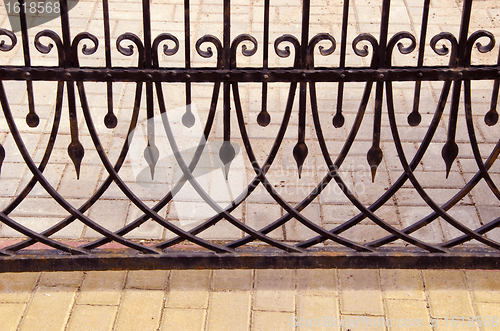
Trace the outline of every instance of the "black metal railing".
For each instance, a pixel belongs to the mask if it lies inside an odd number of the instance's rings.
[[[326,268],[334,267],[439,268],[500,268],[500,243],[491,235],[500,225],[500,214],[481,218],[480,226],[470,227],[466,219],[452,216],[451,210],[462,203],[479,183],[498,200],[494,210],[498,212],[499,191],[491,169],[500,151],[500,140],[486,157],[480,149],[476,134],[477,115],[472,112],[471,81],[494,81],[490,109],[483,115],[486,126],[495,127],[498,121],[497,105],[500,77],[500,65],[471,65],[474,45],[481,54],[494,51],[495,39],[492,33],[482,30],[469,32],[473,0],[464,0],[459,35],[443,31],[429,39],[434,54],[450,57],[446,66],[425,66],[426,47],[419,47],[416,66],[392,66],[393,53],[409,54],[417,51],[417,38],[410,32],[389,33],[390,0],[381,0],[382,13],[379,38],[365,32],[348,41],[350,0],[343,0],[340,48],[332,35],[323,32],[310,38],[310,0],[302,0],[301,39],[288,33],[274,40],[274,52],[281,58],[294,56],[293,67],[270,67],[269,62],[270,24],[270,0],[264,0],[263,45],[251,34],[231,35],[231,0],[223,0],[222,39],[208,34],[195,41],[195,50],[203,58],[217,57],[212,67],[192,67],[190,1],[184,0],[184,67],[160,67],[161,56],[174,56],[182,46],[177,37],[167,32],[152,36],[150,1],[142,1],[142,38],[133,33],[122,33],[116,40],[116,49],[112,47],[108,0],[102,0],[104,31],[105,65],[100,67],[80,67],[80,51],[89,58],[98,51],[99,39],[87,31],[71,37],[67,0],[60,0],[61,35],[51,30],[43,30],[30,39],[25,12],[19,13],[24,65],[0,65],[0,100],[9,131],[29,171],[30,178],[0,213],[1,228],[10,228],[23,235],[24,239],[5,238],[0,254],[0,271],[136,269],[169,268]],[[82,205],[76,206],[63,196],[44,174],[54,148],[63,112],[68,110],[70,141],[66,151],[79,177],[85,157],[78,118],[79,108],[83,114],[84,123],[106,175],[100,185]],[[153,206],[140,199],[120,173],[129,153],[140,114],[144,86],[145,90],[146,142],[143,155],[153,179],[160,155],[154,121],[157,109],[175,164],[183,173]],[[460,152],[456,137],[458,119],[463,118],[477,171],[444,203],[432,197],[415,174],[425,156],[440,125],[446,117],[446,142],[441,145],[445,183]],[[367,206],[351,188],[342,167],[357,140],[364,120],[372,123],[371,146],[364,152],[373,182],[384,158],[381,141],[383,125],[388,125],[402,170],[376,199]],[[217,150],[226,181],[238,151],[235,141],[241,141],[248,166],[255,173],[240,194],[222,208],[198,181],[195,173],[213,135],[221,89],[223,139]],[[307,158],[314,158],[325,166],[324,176],[297,205],[293,205],[282,196],[268,175],[282,149],[298,89],[298,134],[292,151],[300,179]],[[27,94],[26,123],[33,130],[40,124],[33,82],[57,81],[53,121],[44,154],[37,162],[26,146],[4,85],[11,81],[25,81]],[[200,141],[187,159],[179,144],[185,137],[174,134],[168,108],[169,98],[162,83],[183,83],[186,106],[191,104],[193,83],[211,83],[212,95]],[[112,162],[98,132],[85,87],[90,82],[106,83],[107,113],[103,120],[106,128],[115,129],[119,121],[113,101],[114,88],[118,82],[135,83],[135,95],[126,136],[116,161]],[[42,231],[35,231],[10,216],[26,199],[37,184],[69,215]],[[248,130],[249,120],[264,128],[276,119],[268,107],[269,90],[274,83],[289,83],[286,105],[271,148],[260,162]],[[188,229],[173,222],[169,213],[159,214],[184,186],[190,186],[216,214]],[[97,222],[87,212],[111,190],[114,184],[139,211],[139,216],[117,229],[111,230],[105,222]],[[332,186],[338,189],[356,212],[336,225],[323,224],[305,215],[304,210],[329,193]],[[421,82],[442,82],[437,108],[428,111],[432,116],[416,152],[410,158],[403,145],[401,132],[422,125]],[[395,209],[389,218],[398,216],[392,199],[404,188],[411,187],[429,208],[426,215],[408,225],[398,226],[378,213],[383,206]],[[278,217],[268,215],[257,228],[233,212],[243,206],[260,186],[284,212]],[[408,127],[397,124],[393,85],[397,82],[414,82],[412,109],[407,118]],[[337,82],[336,110],[328,123],[321,119],[316,84]],[[240,92],[242,83],[261,83],[260,110],[256,118],[248,118]],[[460,233],[437,243],[413,234],[439,220]],[[225,241],[205,239],[203,233],[224,220],[244,233],[243,237]],[[126,236],[151,220],[172,233],[171,238],[138,240]],[[56,235],[78,221],[101,235],[96,239],[63,240]],[[352,122],[347,118],[344,92],[348,83],[365,83]],[[286,240],[269,234],[293,221],[301,223],[311,236],[304,240]],[[387,234],[369,241],[343,234],[367,221]],[[30,53],[31,42],[40,53],[57,52],[58,66],[32,66]],[[238,67],[236,61],[240,44],[244,56],[251,57],[262,47],[263,62],[261,67]],[[342,129],[350,129],[339,151],[332,151],[324,132]],[[13,32],[0,28],[0,50],[5,54],[14,49],[18,39]],[[112,64],[111,50],[137,58],[137,66],[117,67]],[[316,48],[323,57],[340,52],[339,66],[314,66]],[[423,0],[420,45],[427,40],[430,0]],[[353,56],[372,58],[369,66],[347,67],[348,43],[352,43]],[[185,127],[192,127],[197,120],[189,105],[180,120]],[[374,110],[372,119],[366,114],[374,86]],[[0,162],[7,161],[11,152],[0,145]],[[308,115],[312,118],[313,138],[306,137]],[[308,152],[316,144],[321,153],[314,155]],[[385,99],[388,122],[382,118]],[[120,244],[122,248],[109,248],[112,242]],[[450,101],[449,116],[444,112]],[[459,117],[462,104],[465,116]]]

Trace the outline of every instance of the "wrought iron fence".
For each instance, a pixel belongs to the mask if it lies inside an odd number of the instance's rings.
[[[270,41],[270,0],[264,0],[262,44],[250,34],[231,35],[231,0],[223,0],[222,40],[210,33],[196,40],[195,50],[203,58],[216,57],[214,65],[192,66],[190,0],[184,0],[184,67],[164,67],[160,61],[177,53],[183,45],[173,33],[152,34],[150,1],[142,0],[142,38],[132,32],[119,35],[113,49],[108,0],[102,0],[105,62],[104,66],[79,66],[83,55],[90,57],[97,52],[100,39],[90,32],[81,32],[72,38],[67,0],[60,0],[61,34],[46,29],[29,38],[26,14],[21,10],[19,14],[24,65],[0,65],[0,100],[9,132],[29,171],[23,186],[0,212],[1,228],[15,230],[21,237],[3,235],[0,271],[183,268],[326,268],[334,267],[437,268],[498,268],[500,264],[500,246],[495,230],[500,224],[498,204],[500,193],[495,182],[499,174],[492,169],[500,151],[499,141],[485,156],[477,137],[478,115],[489,128],[498,123],[497,100],[500,82],[500,65],[472,65],[473,52],[492,53],[496,38],[486,30],[469,31],[473,0],[464,0],[459,35],[444,31],[432,37],[426,51],[430,0],[422,0],[422,21],[418,51],[416,37],[410,32],[389,33],[390,0],[381,0],[380,36],[363,33],[348,41],[350,1],[344,0],[339,51],[334,36],[325,32],[310,37],[311,0],[302,0],[300,39],[289,33]],[[79,131],[87,130],[106,175],[91,196],[78,207],[62,194],[44,173],[51,160],[65,110],[69,116],[69,143],[66,151],[79,177],[86,154]],[[476,172],[444,202],[431,195],[416,173],[444,118],[448,118],[445,143],[441,144],[444,175],[438,180],[445,183],[459,154],[457,127],[463,118]],[[363,153],[373,182],[384,159],[381,142],[384,126],[390,133],[401,169],[378,196],[368,203],[352,188],[344,160],[360,150],[353,148],[364,122],[373,125],[368,147]],[[20,122],[12,112],[5,86],[13,81],[25,82],[27,97],[25,122],[35,131],[40,123],[33,84],[38,81],[57,83],[54,111],[45,150],[36,159],[26,145],[26,135],[20,131]],[[177,167],[181,172],[171,186],[165,185],[163,195],[151,205],[141,199],[120,172],[130,155],[143,109],[146,116],[141,153],[132,156],[132,162],[147,161],[146,179],[161,185],[158,175],[163,149],[167,148],[172,154],[167,167]],[[275,183],[269,176],[283,148],[289,127],[298,128],[292,153],[300,179],[307,158],[323,165],[322,177],[297,205],[290,203],[279,189],[286,181]],[[129,106],[132,110],[122,145],[109,147],[103,142],[86,89],[92,81],[104,83],[107,102],[103,125],[111,131],[120,123],[113,94],[116,84],[123,82],[135,83],[134,98]],[[190,129],[200,118],[193,108],[192,91],[196,83],[209,83],[212,93],[208,108],[198,128],[199,141],[186,152],[181,141],[188,139],[174,130],[169,102],[172,96],[165,83],[182,83],[186,107],[176,123]],[[28,198],[38,184],[68,215],[40,232],[11,216]],[[238,154],[254,174],[248,177],[243,171],[245,183],[238,195],[222,206],[199,180],[208,154],[208,168],[222,168],[226,184],[231,180]],[[106,221],[97,221],[87,212],[111,191],[113,187],[121,192],[138,211],[137,216],[118,228],[111,228]],[[212,211],[213,215],[191,227],[180,223],[172,210],[160,214],[184,187],[190,187]],[[466,215],[452,216],[452,210],[464,202],[480,182],[482,190],[494,196],[493,215],[480,217],[479,224],[471,225]],[[408,224],[395,224],[398,213],[394,198],[403,191],[417,194],[429,209],[427,213]],[[250,223],[240,209],[262,188],[283,211],[279,215],[263,212],[258,225]],[[413,81],[413,105],[405,123],[398,123],[393,84]],[[472,113],[471,81],[493,82],[490,110],[482,114]],[[252,141],[248,124],[253,121],[263,128],[278,122],[274,140],[262,159]],[[334,203],[318,215],[309,216],[304,211],[330,193],[334,186],[356,213],[343,215],[341,206]],[[431,115],[427,124],[422,123],[421,91],[423,82],[442,82],[437,108],[425,110]],[[336,111],[327,122],[321,112],[317,86],[323,83],[336,83]],[[261,84],[259,109],[256,117],[249,117],[239,88],[246,83]],[[243,232],[241,238],[213,240],[202,235],[223,221]],[[148,222],[155,223],[173,235],[167,237],[139,239],[128,235]],[[281,83],[287,83],[284,109],[275,111],[268,108],[269,89]],[[425,131],[416,151],[410,158],[401,135],[424,125]],[[453,229],[439,242],[414,234],[439,222]],[[57,53],[58,65],[36,66],[31,65],[30,42],[42,54]],[[62,238],[57,235],[78,222],[98,234],[93,238]],[[364,224],[383,230],[387,234],[370,240],[343,234]],[[364,84],[357,109],[349,111],[344,94],[347,85],[352,83]],[[309,237],[285,238],[271,233],[293,222],[300,224]],[[244,56],[251,57],[262,47],[262,65],[241,67],[235,63],[240,45]],[[12,31],[2,28],[0,50],[5,54],[13,50],[18,39]],[[125,67],[113,66],[111,53],[116,50],[126,56],[135,56],[138,65]],[[279,58],[293,57],[293,67],[270,66],[269,42],[274,42],[274,51]],[[329,144],[329,131],[349,129],[339,149],[334,151]],[[396,66],[392,64],[395,53],[416,55],[416,66]],[[313,61],[318,56],[340,55],[338,65],[318,66]],[[447,56],[448,65],[424,65],[424,57]],[[347,66],[348,56],[371,59],[369,66]],[[320,219],[335,214],[344,219],[336,224],[328,224]],[[12,152],[0,145],[0,160],[7,162]],[[221,143],[213,142],[214,131],[223,130]],[[308,153],[312,145],[318,146],[318,156]],[[367,114],[371,98],[375,100],[372,114]],[[312,118],[312,131],[307,133],[307,118]],[[80,108],[83,115],[83,130],[77,116]],[[144,86],[146,108],[141,107]],[[222,110],[217,107],[220,93],[222,97]],[[383,216],[379,213],[384,207],[390,210]],[[119,217],[118,209],[108,215]],[[220,126],[215,122],[222,111]],[[349,43],[355,54],[349,54]],[[296,115],[297,123],[289,122]],[[462,104],[465,117],[460,115]]]

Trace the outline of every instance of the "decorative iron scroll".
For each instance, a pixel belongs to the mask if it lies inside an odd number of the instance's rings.
[[[459,35],[443,32],[430,38],[430,47],[436,55],[449,57],[448,66],[424,66],[425,44],[428,27],[430,0],[423,0],[422,27],[419,41],[411,32],[389,33],[390,0],[383,0],[379,37],[363,33],[348,41],[349,0],[344,0],[340,45],[330,33],[309,34],[311,0],[302,0],[301,36],[285,34],[274,40],[274,53],[281,58],[293,57],[293,67],[270,67],[269,62],[270,24],[270,0],[264,0],[263,44],[250,34],[231,35],[231,0],[223,0],[223,39],[207,34],[195,41],[195,51],[203,58],[215,58],[212,66],[192,67],[189,0],[184,0],[184,67],[163,68],[161,58],[175,55],[182,47],[179,37],[166,31],[153,37],[151,26],[151,3],[147,0],[142,1],[143,38],[133,33],[121,33],[112,47],[108,0],[103,0],[104,42],[88,31],[71,36],[67,0],[60,0],[62,34],[44,29],[31,39],[28,34],[25,15],[21,10],[20,19],[24,66],[0,65],[0,102],[11,135],[32,177],[0,213],[2,228],[10,228],[27,237],[22,240],[5,239],[0,252],[0,271],[179,268],[258,268],[397,267],[500,268],[500,244],[493,235],[500,224],[500,214],[488,219],[481,217],[480,226],[470,227],[466,220],[452,215],[451,210],[462,202],[480,182],[500,201],[500,192],[495,181],[499,174],[490,171],[500,152],[500,140],[486,157],[478,143],[472,108],[471,81],[494,81],[490,108],[482,119],[489,128],[498,124],[497,102],[500,83],[500,55],[497,65],[472,65],[473,52],[489,53],[496,49],[493,33],[482,30],[469,32],[473,0],[464,0]],[[68,110],[70,142],[66,151],[79,178],[86,154],[80,131],[87,130],[107,177],[87,201],[77,207],[61,194],[44,174],[60,130],[61,116]],[[442,120],[447,117],[446,142],[440,145],[445,175],[439,180],[446,181],[459,154],[457,135],[462,95],[469,142],[477,168],[476,173],[444,203],[434,199],[414,173],[425,156]],[[373,183],[384,158],[381,140],[384,123],[388,124],[402,171],[376,200],[366,205],[350,187],[342,166],[358,138],[363,120],[373,123],[370,145],[364,152]],[[146,145],[141,153],[148,166],[148,175],[156,179],[162,155],[158,135],[164,135],[173,154],[171,160],[181,172],[178,179],[153,206],[139,198],[120,172],[130,154],[142,108],[143,89],[145,93]],[[40,123],[33,85],[35,81],[57,81],[55,109],[50,137],[40,160],[36,161],[30,153],[12,112],[5,86],[10,81],[25,81],[28,101],[26,124],[35,130]],[[297,167],[296,175],[301,179],[306,160],[312,158],[326,166],[324,176],[299,204],[292,205],[277,189],[268,175],[281,152],[292,116],[298,116],[296,141],[291,152]],[[135,83],[135,94],[127,134],[116,161],[112,162],[98,129],[85,87],[90,82],[106,83],[107,112],[103,119],[106,129],[115,129],[120,121],[113,98],[115,84],[123,82]],[[443,83],[436,109],[431,110],[432,118],[415,154],[410,157],[402,145],[402,125],[397,123],[393,83],[414,82],[412,110],[407,117],[408,129],[422,126],[421,88],[426,81],[439,81]],[[199,181],[196,173],[208,148],[215,149],[227,184],[239,151],[238,141],[242,143],[243,157],[255,174],[226,206],[221,207]],[[193,83],[211,83],[212,93],[200,140],[187,158],[181,147],[184,137],[176,135],[169,113],[169,95],[162,83],[181,83],[185,85],[185,111],[179,120],[185,128],[193,128],[199,119],[194,112],[192,97]],[[35,231],[10,216],[25,200],[37,184],[69,214],[44,231]],[[120,228],[111,230],[102,222],[97,222],[86,212],[108,193],[114,184],[140,212],[137,217]],[[184,186],[189,186],[216,214],[187,229],[172,221],[169,213],[159,214]],[[431,209],[427,215],[408,225],[398,226],[379,213],[382,207],[392,207],[391,200],[408,185]],[[338,224],[327,226],[305,214],[304,210],[327,194],[332,185],[337,187],[356,212]],[[248,201],[258,188],[263,188],[283,212],[278,218],[270,215],[257,226],[250,225],[234,212]],[[249,121],[264,127],[278,123],[278,131],[264,161],[260,162],[248,128]],[[337,82],[336,108],[327,123],[321,115],[317,84]],[[260,111],[255,118],[248,117],[240,90],[242,83],[259,83],[262,89]],[[412,234],[435,223],[439,220],[460,234],[437,243]],[[352,121],[347,118],[344,94],[346,83],[365,83],[358,109]],[[244,233],[242,237],[227,241],[205,239],[203,233],[224,220]],[[101,236],[94,240],[61,240],[57,234],[78,221]],[[276,83],[289,83],[283,115],[268,108],[268,90]],[[388,233],[370,242],[342,235],[367,221]],[[168,238],[144,238],[140,240],[126,236],[148,222],[154,222],[174,235]],[[293,221],[300,223],[311,235],[307,239],[287,240],[270,234]],[[57,52],[57,66],[31,66],[30,43],[42,54]],[[340,151],[332,150],[324,133],[345,128],[349,131]],[[14,49],[18,38],[10,30],[0,29],[0,50],[6,54]],[[253,57],[262,48],[262,67],[239,67],[237,63],[239,48],[245,57]],[[222,143],[210,145],[218,113],[217,103],[222,95]],[[85,56],[91,57],[104,46],[105,65],[100,67],[79,66]],[[371,58],[367,67],[347,67],[348,42],[352,44],[354,56]],[[396,66],[391,62],[398,51],[398,56],[418,52],[417,66]],[[137,65],[129,67],[112,66],[112,49],[137,61]],[[315,66],[316,51],[322,56],[340,55],[339,66]],[[374,86],[374,108],[372,119],[367,113]],[[313,138],[306,133],[308,116],[312,116]],[[0,165],[10,157],[0,144]],[[321,155],[311,154],[311,145],[318,145]],[[78,118],[80,108],[84,118],[83,129]],[[158,133],[157,117],[164,132]],[[294,107],[298,89],[297,115]],[[445,110],[450,101],[449,115]]]

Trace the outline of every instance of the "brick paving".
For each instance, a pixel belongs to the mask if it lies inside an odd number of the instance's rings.
[[[126,271],[0,274],[0,330],[298,330],[305,329],[352,330],[498,330],[500,275],[497,271],[347,270]],[[365,156],[372,142],[373,97],[356,141],[341,170],[358,199],[366,204],[373,202],[403,172],[385,116],[382,124],[381,147],[385,155],[372,184]],[[80,138],[86,151],[79,181],[65,149],[70,141],[67,104],[64,100],[61,125],[52,158],[44,174],[52,185],[75,206],[80,206],[106,178],[80,112]],[[460,153],[447,180],[440,150],[446,139],[449,111],[447,107],[432,143],[415,173],[431,197],[442,203],[454,195],[477,171],[468,138],[463,111],[459,114],[457,136]],[[297,102],[279,155],[268,177],[287,201],[298,203],[324,175],[325,167],[315,155],[320,154],[309,112],[307,122],[306,138],[310,153],[299,181],[292,154],[298,123]],[[4,84],[14,116],[30,153],[37,162],[42,158],[54,117],[55,83],[34,82],[37,112],[41,119],[38,128],[29,128],[24,121],[28,102],[24,84],[20,81]],[[86,87],[96,127],[103,145],[112,160],[117,158],[119,149],[125,139],[135,92],[135,84],[114,83],[114,102],[119,123],[115,129],[106,129],[102,120],[106,112],[105,84],[87,82]],[[240,84],[248,130],[259,161],[263,160],[275,137],[287,97],[287,84],[270,84],[268,108],[273,121],[267,129],[257,126],[255,119],[260,109],[260,84]],[[432,117],[442,88],[442,82],[422,82],[422,125],[411,129],[405,123],[413,102],[414,83],[395,83],[395,103],[403,146],[409,155],[414,154]],[[120,174],[137,195],[150,206],[163,197],[165,184],[171,185],[180,175],[168,162],[169,148],[160,151],[166,158],[158,165],[156,181],[139,180],[147,168],[141,160],[143,148],[139,145],[133,148]],[[195,146],[210,102],[211,86],[193,83],[193,102],[196,106],[197,123],[190,131],[180,125],[184,102],[184,85],[168,84],[169,108],[175,130],[185,138],[185,150]],[[25,186],[30,177],[5,122],[0,122],[0,140],[6,151],[0,182],[0,208],[5,207]],[[67,215],[40,186],[36,187],[10,216],[23,225],[41,231],[51,226]],[[242,152],[231,165],[229,186],[223,184],[222,170],[209,168],[199,177],[201,185],[223,206],[238,194],[253,175]],[[183,1],[152,0],[152,36],[168,31],[180,38],[180,50],[175,56],[162,58],[163,66],[183,66]],[[87,212],[91,218],[114,230],[134,220],[141,213],[113,184],[100,201]],[[397,228],[405,227],[432,211],[407,183],[394,197],[376,213]],[[473,228],[500,215],[499,202],[483,182],[449,213]],[[213,212],[186,186],[160,214],[186,230],[196,226]],[[305,209],[303,213],[326,229],[355,215],[355,211],[345,196],[334,190]],[[219,0],[192,0],[191,5],[191,43],[207,33],[222,37],[222,7]],[[249,32],[263,45],[263,0],[232,0],[232,36]],[[257,229],[285,213],[265,191],[258,189],[232,214]],[[379,34],[381,0],[351,0],[347,43],[360,33]],[[113,46],[118,36],[126,32],[143,34],[140,2],[110,0],[110,26]],[[300,36],[300,1],[271,0],[271,42],[286,32]],[[342,1],[314,0],[311,9],[311,34],[329,32],[340,42]],[[427,39],[442,31],[458,34],[461,10],[461,0],[432,0]],[[69,12],[72,36],[84,31],[91,32],[103,41],[102,3],[83,0]],[[422,1],[392,0],[389,33],[408,31],[419,37]],[[330,149],[339,151],[356,114],[364,85],[351,83],[345,93],[346,127],[324,131]],[[475,0],[470,31],[482,28],[500,36],[500,5],[492,0]],[[336,84],[317,85],[321,120],[330,123],[336,101]],[[415,237],[438,243],[458,234],[444,222],[437,221],[415,233]],[[274,238],[294,242],[314,235],[299,223],[291,221],[269,235]],[[487,127],[478,114],[475,123],[481,150],[488,153],[498,141],[498,127]],[[365,221],[342,235],[365,243],[388,233]],[[74,223],[52,237],[59,239],[84,241],[100,236],[80,223]],[[125,237],[133,239],[166,239],[174,235],[149,221]],[[488,111],[492,82],[474,82],[473,101],[479,115]],[[243,233],[227,223],[223,222],[202,234],[203,238],[221,240],[240,238]],[[18,44],[13,51],[0,54],[0,65],[23,65],[22,47],[18,33]],[[57,65],[55,51],[43,56],[31,45],[32,65]],[[80,56],[81,66],[104,66],[103,46],[91,57]],[[113,47],[113,66],[135,66],[138,58],[121,56]],[[261,66],[262,46],[253,57],[238,57],[238,66]],[[348,43],[346,66],[367,65],[369,60],[355,55]],[[220,99],[213,134],[215,146],[223,137]],[[42,29],[60,30],[60,21],[54,20],[29,30],[31,40]],[[496,52],[481,54],[474,52],[473,63],[496,63]],[[406,56],[394,55],[394,65],[416,65],[415,52]],[[9,240],[22,239],[22,234],[3,225],[0,229],[0,236]],[[425,64],[447,64],[448,58],[435,56],[429,47]],[[203,59],[192,49],[193,66],[213,65],[214,59]],[[338,65],[339,56],[318,57],[315,65]],[[270,66],[291,65],[291,60],[270,56]],[[0,6],[0,27],[10,29],[4,8]],[[489,170],[494,181],[500,179],[498,162]],[[500,240],[499,229],[487,233],[489,238]],[[482,315],[484,324],[468,323],[469,316],[476,321]],[[238,133],[233,129],[234,142],[242,146]],[[393,326],[368,324],[392,320]],[[145,122],[145,112],[141,109],[140,124]],[[233,115],[233,128],[238,126]]]

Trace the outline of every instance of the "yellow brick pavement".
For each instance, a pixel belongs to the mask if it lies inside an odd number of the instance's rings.
[[[100,330],[104,331],[135,330],[211,331],[230,330],[254,331],[259,330],[430,330],[464,330],[491,331],[500,330],[500,301],[497,296],[500,291],[500,271],[484,271],[386,270],[251,270],[153,271],[85,272],[73,273],[57,272],[6,274],[0,274],[0,331],[27,330],[47,331],[70,330]]]

